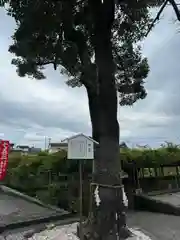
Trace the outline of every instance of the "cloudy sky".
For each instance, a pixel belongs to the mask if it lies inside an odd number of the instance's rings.
[[[57,141],[76,133],[82,132],[86,134],[91,134],[91,126],[89,116],[86,92],[84,88],[71,89],[65,85],[65,77],[60,75],[58,71],[55,71],[50,67],[45,70],[47,79],[42,81],[38,81],[26,78],[21,78],[17,76],[15,67],[11,65],[11,60],[13,56],[8,52],[8,46],[12,43],[11,36],[13,33],[15,26],[13,19],[7,16],[2,8],[0,10],[0,27],[1,31],[0,42],[0,138],[9,139],[14,142],[22,144],[28,143],[29,145],[44,146],[44,136],[52,138],[52,141]],[[125,140],[129,145],[140,144],[148,144],[156,146],[166,140],[180,143],[180,60],[180,50],[178,50],[180,45],[180,36],[178,23],[174,23],[174,14],[170,6],[164,12],[163,16],[160,22],[142,44],[143,50],[143,54],[148,57],[150,66],[150,73],[146,81],[146,87],[148,91],[148,96],[145,100],[137,102],[133,107],[125,107],[120,109],[118,115],[121,128],[121,140]]]

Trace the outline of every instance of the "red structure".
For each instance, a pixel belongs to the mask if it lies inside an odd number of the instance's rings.
[[[7,170],[8,164],[8,159],[10,144],[10,142],[6,140],[0,140],[0,181],[1,181],[5,178]]]

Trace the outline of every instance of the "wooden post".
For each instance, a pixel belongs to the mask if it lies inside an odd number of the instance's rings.
[[[178,166],[176,166],[176,187],[179,188],[179,175]]]
[[[79,208],[80,222],[80,226],[79,224],[80,228],[79,227],[80,232],[79,234],[80,236],[80,240],[83,240],[82,224],[82,196],[83,192],[82,183],[82,165],[81,161],[83,160],[79,160],[79,181],[80,185],[79,188],[80,186],[79,190],[80,188],[79,199]]]
[[[95,170],[95,160],[93,158],[92,165],[92,176],[94,174]]]

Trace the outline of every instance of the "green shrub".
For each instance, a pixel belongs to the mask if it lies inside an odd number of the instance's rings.
[[[5,180],[5,184],[22,191],[32,196],[35,196],[45,202],[57,205],[75,212],[78,211],[79,205],[79,176],[78,161],[67,159],[67,154],[64,150],[54,154],[48,154],[47,152],[43,152],[35,156],[23,156],[10,154],[9,161],[8,172]],[[165,163],[171,163],[180,161],[180,150],[178,146],[168,143],[167,144],[158,149],[121,149],[120,154],[120,158],[123,163],[123,168],[127,167],[129,163],[136,163],[137,167],[157,167]],[[84,161],[83,166],[83,170],[84,184],[83,188],[84,196],[84,210],[87,215],[89,204],[89,175],[91,175],[92,169],[92,161]]]

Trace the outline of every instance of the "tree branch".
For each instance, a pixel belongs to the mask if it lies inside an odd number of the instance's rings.
[[[74,27],[74,21],[72,11],[72,5],[70,5],[67,1],[64,5],[64,14],[65,16],[63,17],[64,31],[65,38],[70,41],[77,45],[78,52],[79,58],[81,62],[82,68],[82,75],[80,79],[81,82],[86,86],[88,85],[92,87],[96,85],[96,77],[94,76],[95,74],[93,72],[94,68],[94,64],[92,64],[91,59],[91,57],[88,51],[87,42],[87,38],[83,33],[81,30],[76,30]]]
[[[174,0],[166,0],[161,7],[155,18],[149,28],[146,34],[146,38],[147,36],[154,26],[156,21],[158,21],[160,17],[160,16],[164,9],[167,5],[171,5],[173,8],[175,13],[178,20],[180,21],[180,12],[178,8],[178,5],[180,4],[176,4]]]
[[[177,5],[174,0],[169,0],[169,1],[173,8],[175,12],[177,18],[180,22],[180,12],[177,6]]]
[[[154,19],[152,23],[148,29],[148,30],[145,36],[147,37],[147,36],[154,26],[157,20],[158,22],[159,19],[161,14],[168,3],[168,0],[166,0],[161,7],[159,11]]]
[[[37,61],[35,64],[38,66],[43,66],[51,64],[54,64],[54,61],[50,61],[42,62],[44,61],[40,62],[42,61]]]

